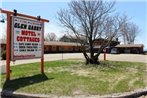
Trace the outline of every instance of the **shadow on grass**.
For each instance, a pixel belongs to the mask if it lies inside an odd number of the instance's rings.
[[[5,81],[4,85],[3,86],[2,91],[9,91],[13,92],[20,88],[21,88],[34,84],[42,82],[49,80],[55,79],[53,78],[49,78],[44,74],[39,74],[37,75],[26,77],[16,79]]]

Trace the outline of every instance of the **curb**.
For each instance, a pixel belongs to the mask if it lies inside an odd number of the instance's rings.
[[[30,94],[26,93],[16,92],[5,90],[0,93],[2,97],[10,97],[14,98],[12,97],[17,98],[52,98],[53,96],[44,95],[38,94]]]
[[[68,96],[60,96],[49,94],[51,95],[37,94],[31,94],[18,92],[14,92],[6,90],[0,92],[0,95],[3,97],[7,97],[22,98],[135,98],[145,95],[147,95],[147,88],[143,89],[141,89],[134,91],[130,92],[118,93],[110,95],[105,95],[101,96],[97,95],[82,95]]]
[[[114,94],[112,97],[113,98],[135,98],[145,95],[147,95],[147,88],[145,89],[140,89],[135,91],[122,93],[119,95],[118,96]]]

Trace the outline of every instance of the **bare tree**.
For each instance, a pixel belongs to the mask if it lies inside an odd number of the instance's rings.
[[[115,2],[108,2],[101,0],[82,0],[76,1],[78,0],[74,0],[69,3],[69,9],[62,9],[58,12],[58,16],[59,20],[64,27],[73,35],[74,34],[80,41],[81,36],[86,37],[85,42],[82,42],[80,43],[82,47],[82,51],[86,60],[86,64],[90,64],[88,63],[95,64],[99,64],[99,62],[98,58],[100,54],[103,50],[106,47],[110,44],[112,40],[118,36],[119,32],[124,20],[119,15],[115,14],[113,14],[113,8],[115,4]],[[96,54],[94,54],[94,40],[99,38],[103,38],[105,39],[100,48]],[[86,47],[88,45],[90,56],[87,54]]]
[[[124,42],[124,44],[134,44],[135,38],[136,40],[137,35],[139,32],[139,27],[135,24],[132,22],[127,22],[126,24],[125,22],[121,29],[122,35]]]
[[[45,40],[48,41],[56,41],[57,39],[57,37],[55,33],[47,33],[45,37]]]
[[[128,39],[129,37],[128,44],[134,44],[134,42],[136,38],[138,33],[139,33],[139,27],[135,24],[134,23],[130,23],[129,26]]]
[[[123,28],[121,30],[124,43],[124,44],[128,44],[129,38],[128,36],[129,32],[128,34],[129,30],[128,26],[129,28],[128,23],[126,23],[122,26]]]

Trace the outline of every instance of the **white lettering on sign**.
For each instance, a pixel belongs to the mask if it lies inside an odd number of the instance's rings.
[[[12,21],[11,32],[12,30],[11,37],[11,60],[27,59],[40,58],[41,58],[42,54],[42,48],[43,42],[42,38],[43,30],[43,22],[41,22],[39,21],[26,18],[14,16],[12,16]]]

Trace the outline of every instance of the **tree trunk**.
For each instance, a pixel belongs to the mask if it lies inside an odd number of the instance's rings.
[[[98,57],[94,56],[92,58],[86,59],[86,64],[98,64],[96,65],[100,64],[99,59],[98,61]]]
[[[92,57],[94,58],[90,58],[90,64],[100,64],[99,59],[98,61],[98,57],[94,56]]]
[[[94,57],[94,51],[92,49],[90,52],[90,57],[88,56],[85,48],[83,46],[82,51],[84,56],[86,60],[86,65],[89,64],[100,64],[100,63],[98,59],[98,55],[95,55]]]
[[[84,56],[86,60],[86,64],[90,63],[89,62],[89,57],[86,52],[85,48],[83,48],[82,51]]]

